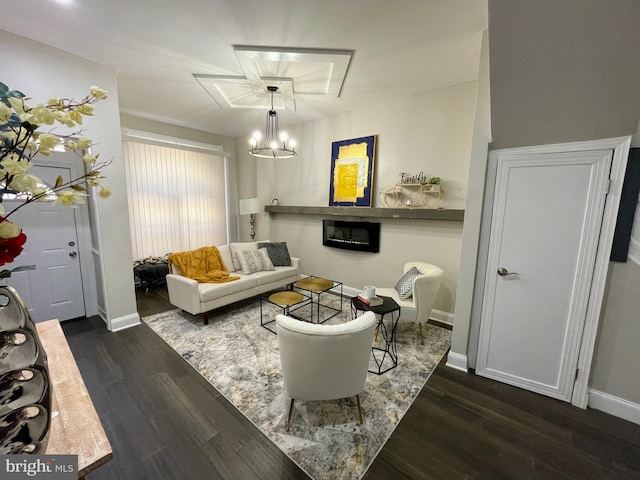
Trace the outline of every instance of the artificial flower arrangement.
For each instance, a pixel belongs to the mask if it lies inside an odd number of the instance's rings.
[[[27,103],[29,99],[21,91],[11,90],[0,81],[0,266],[10,263],[21,253],[27,238],[19,225],[9,219],[16,211],[33,202],[53,200],[54,204],[72,207],[83,203],[87,193],[86,185],[99,188],[98,195],[103,198],[109,197],[111,192],[108,187],[101,185],[101,172],[111,161],[99,162],[99,154],[94,155],[88,152],[92,145],[91,139],[80,136],[81,130],[65,135],[55,135],[53,127],[43,133],[40,129],[57,123],[72,128],[82,125],[83,116],[93,116],[93,104],[108,97],[107,91],[98,87],[91,87],[89,94],[79,101],[71,99],[52,97],[46,104],[40,103],[34,106]],[[53,186],[48,186],[40,179],[27,172],[33,165],[32,160],[37,155],[49,156],[62,149],[73,151],[82,158],[86,166],[84,175],[66,182],[59,176]],[[9,211],[5,211],[2,201],[6,194],[15,195],[21,202]],[[19,267],[12,270],[0,270],[0,278],[9,277],[13,271],[35,268],[31,267]]]

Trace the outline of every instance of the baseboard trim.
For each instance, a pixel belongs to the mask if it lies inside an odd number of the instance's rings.
[[[628,259],[632,261],[638,265],[640,265],[640,242],[639,242],[632,238],[630,241],[628,253]],[[640,209],[640,202],[639,207]]]
[[[452,313],[435,309],[432,309],[429,318],[433,319],[441,323],[446,324],[453,327],[454,321],[454,314]]]
[[[343,285],[343,294],[352,297],[354,297],[362,293],[362,289],[358,289],[345,285]],[[339,288],[338,288],[336,293],[340,294]]]
[[[462,371],[467,372],[468,370],[467,356],[462,354],[455,353],[450,351],[447,356],[446,366],[454,369]]]
[[[589,388],[588,395],[588,406],[591,408],[602,411],[623,419],[640,425],[640,405],[610,394]]]
[[[133,326],[138,325],[141,323],[139,314],[137,312],[125,316],[116,318],[111,320],[111,327],[110,331],[113,332],[119,331]]]
[[[100,307],[98,307],[98,314],[108,328],[108,323],[107,319],[108,317],[104,309]]]

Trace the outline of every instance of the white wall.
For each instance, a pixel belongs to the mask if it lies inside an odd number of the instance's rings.
[[[299,155],[293,159],[258,161],[258,179],[272,178],[269,183],[258,181],[258,190],[267,198],[278,195],[283,205],[329,205],[329,191],[331,148],[331,142],[372,135],[377,135],[373,188],[375,193],[372,207],[381,206],[377,195],[382,187],[392,185],[399,181],[401,172],[417,173],[421,171],[442,177],[446,193],[443,208],[464,208],[465,204],[476,85],[476,81],[462,84],[378,106],[359,110],[307,123],[290,130],[292,135],[298,139]]]
[[[638,294],[638,285],[640,285],[640,267],[633,262],[621,263],[611,262],[600,322],[597,341],[593,359],[590,386],[595,389],[635,403],[640,407],[640,391],[636,366],[640,365],[640,349],[637,344],[640,337],[640,324],[638,312],[640,308],[640,300]]]
[[[291,160],[254,159],[246,154],[246,136],[236,139],[236,154],[248,175],[255,168],[257,183],[254,191],[242,192],[249,196],[255,194],[267,205],[276,194],[283,205],[328,206],[332,142],[377,134],[373,207],[382,206],[377,196],[381,188],[398,183],[401,172],[433,174],[442,177],[445,193],[444,208],[465,208],[476,93],[476,82],[468,82],[399,101],[347,113],[333,117],[303,124],[289,130],[298,141],[300,154]],[[463,222],[415,220],[381,219],[381,250],[379,254],[345,251],[322,246],[322,215],[257,214],[257,239],[286,241],[293,254],[302,257],[303,272],[340,280],[350,287],[359,288],[366,284],[392,287],[402,274],[402,266],[406,261],[421,260],[437,264],[444,269],[445,275],[435,308],[452,313],[455,300]],[[245,241],[247,228],[242,228]]]
[[[102,172],[107,178],[104,183],[112,189],[112,197],[107,200],[97,202],[97,213],[100,245],[93,245],[99,281],[98,307],[107,320],[118,326],[139,322],[135,301],[127,204],[122,155],[117,84],[114,70],[22,37],[0,30],[0,62],[3,66],[1,81],[13,89],[19,90],[33,98],[32,103],[44,101],[53,96],[81,99],[86,95],[93,84],[108,89],[110,98],[95,105],[95,116],[85,118],[83,126],[85,135],[96,143],[95,152],[100,153],[102,159],[113,159],[113,163]]]
[[[488,145],[491,139],[489,48],[488,32],[484,31],[479,66],[478,91],[476,101],[474,128],[468,185],[468,195],[464,223],[458,285],[455,308],[456,321],[452,334],[452,342],[447,364],[463,369],[468,367],[467,350],[470,336],[478,333],[472,332],[471,317],[473,297],[474,295],[478,252],[487,162]],[[468,353],[475,360],[475,350]]]

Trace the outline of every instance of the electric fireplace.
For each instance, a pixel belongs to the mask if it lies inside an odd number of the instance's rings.
[[[351,250],[378,253],[380,244],[380,223],[328,220],[323,220],[323,245],[330,247]]]

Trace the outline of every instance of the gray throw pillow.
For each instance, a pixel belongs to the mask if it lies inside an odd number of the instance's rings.
[[[404,300],[412,296],[413,290],[413,282],[418,276],[422,275],[416,267],[412,267],[411,269],[406,272],[396,284],[395,288],[398,293],[401,300]]]
[[[291,266],[292,262],[288,250],[286,242],[261,242],[257,244],[258,249],[265,248],[274,266]]]
[[[257,250],[242,250],[237,252],[237,257],[241,265],[242,274],[247,275],[261,271],[266,271],[275,269],[267,253],[268,252]]]

